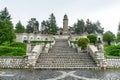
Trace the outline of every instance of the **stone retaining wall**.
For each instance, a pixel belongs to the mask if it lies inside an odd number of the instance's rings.
[[[0,57],[0,68],[25,68],[25,64],[26,66],[25,62],[25,58],[21,57]]]

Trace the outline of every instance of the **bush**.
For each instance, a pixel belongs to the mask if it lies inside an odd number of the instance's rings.
[[[26,55],[26,50],[22,48],[13,47],[1,46],[0,47],[0,56],[22,56]]]
[[[120,45],[114,46],[116,45],[113,45],[105,47],[105,55],[112,56],[120,56]]]
[[[91,41],[89,42],[95,44],[97,41],[97,36],[94,34],[90,34],[86,37]]]
[[[31,43],[52,43],[54,41],[50,41],[44,40],[46,41],[31,41]]]
[[[2,43],[3,46],[10,46],[10,41],[5,41],[7,42]]]
[[[11,47],[15,47],[25,49],[26,51],[26,44],[21,42],[14,42],[10,44]]]
[[[85,49],[86,48],[88,43],[90,42],[88,38],[80,38],[77,43],[79,47],[82,47],[80,48]]]
[[[70,43],[78,44],[76,43],[79,41],[75,40],[77,41],[70,41]]]

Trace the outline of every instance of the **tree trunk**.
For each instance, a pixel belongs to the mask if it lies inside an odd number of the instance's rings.
[[[111,41],[108,41],[108,45],[111,45]]]

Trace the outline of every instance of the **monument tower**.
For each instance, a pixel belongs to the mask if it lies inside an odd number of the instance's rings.
[[[69,34],[68,29],[68,18],[66,14],[65,13],[63,20],[63,34],[67,34],[65,35]]]

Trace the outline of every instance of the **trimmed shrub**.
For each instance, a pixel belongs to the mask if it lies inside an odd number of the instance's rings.
[[[75,40],[77,41],[70,41],[70,43],[78,44],[76,43],[79,41]]]
[[[13,47],[1,46],[0,47],[0,56],[22,56],[26,55],[26,50],[22,48]]]
[[[10,44],[11,47],[15,47],[25,49],[26,51],[26,44],[21,42],[14,42]]]
[[[10,42],[9,41],[7,41],[1,44],[4,46],[10,46]]]
[[[90,34],[86,37],[91,41],[89,42],[95,44],[97,41],[97,36],[94,34]]]
[[[54,41],[50,41],[44,40],[46,41],[31,41],[31,43],[52,43]]]
[[[120,56],[120,45],[114,46],[116,45],[113,45],[105,47],[105,55],[112,56]]]
[[[80,38],[77,43],[79,47],[82,47],[80,48],[85,49],[90,41],[89,40],[88,38]]]

